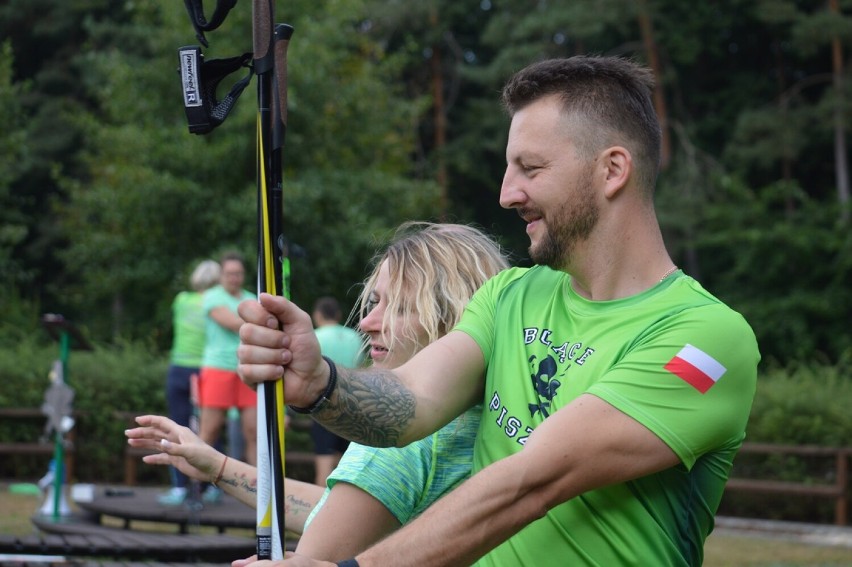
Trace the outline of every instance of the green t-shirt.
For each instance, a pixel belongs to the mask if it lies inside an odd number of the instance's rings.
[[[702,288],[698,282],[679,272],[638,295],[613,301],[590,301],[574,293],[567,274],[539,266],[528,269],[508,269],[486,283],[471,301],[457,329],[469,334],[479,345],[487,363],[484,410],[474,452],[474,473],[498,460],[521,450],[529,434],[546,418],[585,392],[601,398],[653,431],[678,455],[683,464],[630,482],[590,491],[553,508],[481,559],[479,566],[613,565],[702,565],[704,540],[710,532],[736,450],[741,446],[756,386],[756,368],[760,358],[754,334],[744,319]]]
[[[319,327],[314,330],[319,342],[322,354],[328,357],[339,365],[350,368],[355,368],[361,365],[363,358],[363,338],[358,332],[350,328],[338,324]]]
[[[171,365],[193,368],[198,368],[201,364],[205,341],[205,318],[202,294],[194,291],[183,291],[176,296],[171,306],[173,321],[173,339],[170,360]]]
[[[203,308],[206,319],[206,339],[202,363],[203,367],[215,368],[225,370],[235,371],[238,365],[237,350],[240,341],[238,334],[221,326],[210,317],[210,311],[217,307],[224,306],[236,314],[239,303],[247,299],[254,299],[257,295],[245,290],[241,290],[240,297],[235,297],[228,293],[220,284],[204,292],[203,303]]]

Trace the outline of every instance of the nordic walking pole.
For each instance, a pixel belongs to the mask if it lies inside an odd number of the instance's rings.
[[[286,73],[276,72],[276,52],[272,26],[273,16],[272,0],[253,0],[253,39],[254,69],[258,79],[257,145],[258,213],[258,291],[280,295],[283,291],[282,259],[275,247],[282,238],[281,155],[285,114],[281,109],[286,100],[279,102],[281,89],[286,90]],[[283,529],[277,513],[283,508],[284,456],[284,414],[283,385],[280,381],[274,384],[263,384],[258,387],[258,430],[257,545],[258,559],[283,559]],[[285,53],[292,28],[285,26],[283,42],[278,51]]]
[[[277,24],[274,29],[274,68],[272,126],[272,149],[270,159],[270,185],[271,189],[270,206],[270,247],[276,246],[274,267],[277,290],[280,295],[288,296],[288,291],[285,287],[283,264],[283,187],[282,170],[283,148],[286,130],[287,114],[287,50],[293,31],[291,26],[284,24]],[[274,505],[273,518],[273,558],[283,558],[283,553],[286,527],[278,515],[284,508],[285,448],[285,428],[286,420],[283,381],[275,381],[275,400],[274,407],[277,436],[271,442],[271,454],[273,481],[273,496],[271,500]],[[272,431],[268,422],[267,429]]]

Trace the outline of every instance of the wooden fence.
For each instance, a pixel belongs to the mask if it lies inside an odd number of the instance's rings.
[[[744,443],[740,451],[740,456],[751,454],[778,455],[790,455],[800,457],[816,457],[833,459],[834,473],[828,476],[834,482],[820,483],[800,482],[731,477],[726,486],[726,491],[736,491],[768,493],[829,498],[834,500],[835,524],[842,526],[848,525],[849,479],[849,461],[852,454],[852,447],[830,447],[807,445],[791,445],[760,443]]]

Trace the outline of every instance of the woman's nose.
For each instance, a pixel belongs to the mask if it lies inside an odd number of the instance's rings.
[[[370,311],[360,320],[359,325],[360,330],[365,333],[374,332],[380,332],[381,328],[382,314],[383,308],[376,306]]]

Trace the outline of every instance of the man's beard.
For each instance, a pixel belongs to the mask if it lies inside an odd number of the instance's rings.
[[[546,231],[539,243],[529,246],[529,254],[532,260],[537,264],[545,265],[556,270],[564,269],[570,263],[576,244],[587,239],[596,225],[599,218],[599,209],[594,200],[590,177],[584,175],[584,180],[579,184],[571,197],[556,211],[548,216],[546,223]]]

